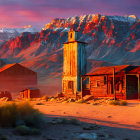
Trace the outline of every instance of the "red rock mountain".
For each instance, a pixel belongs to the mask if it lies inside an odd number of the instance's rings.
[[[53,83],[59,88],[61,84],[61,79],[63,60],[63,42],[67,41],[67,32],[71,29],[76,30],[80,33],[78,33],[79,40],[84,41],[88,43],[86,50],[88,66],[88,71],[94,68],[106,65],[121,64],[127,64],[140,65],[140,20],[137,18],[130,16],[131,17],[113,16],[91,15],[87,15],[83,16],[78,16],[65,19],[54,19],[51,23],[47,24],[43,30],[39,33],[33,33],[25,32],[1,45],[0,54],[1,58],[3,58],[12,63],[18,62],[38,72],[41,86],[45,81],[45,85],[49,85],[50,88]],[[57,77],[59,81],[54,82]]]

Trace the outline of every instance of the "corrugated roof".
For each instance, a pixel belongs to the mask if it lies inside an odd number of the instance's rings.
[[[85,75],[98,75],[109,74],[113,74],[113,68],[115,68],[115,73],[121,72],[122,71],[129,67],[131,65],[122,65],[118,66],[114,66],[104,67],[97,68],[94,72],[90,72]]]
[[[14,64],[8,64],[1,68],[0,67],[0,72],[1,72],[15,65],[17,63],[12,63]]]

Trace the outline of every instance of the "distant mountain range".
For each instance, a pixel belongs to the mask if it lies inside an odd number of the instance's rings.
[[[7,62],[12,63],[18,62],[38,72],[39,76],[39,82],[42,86],[44,82],[48,87],[43,88],[49,91],[49,87],[51,87],[51,83],[55,84],[58,87],[60,87],[61,83],[61,79],[63,62],[63,42],[66,42],[68,37],[66,32],[71,29],[79,31],[78,35],[79,41],[84,41],[88,43],[86,50],[88,68],[87,71],[90,71],[97,67],[111,65],[118,65],[127,64],[136,65],[140,65],[140,19],[133,16],[128,17],[118,16],[89,15],[81,16],[72,17],[65,19],[59,19],[59,18],[52,20],[52,22],[46,25],[44,29],[39,32],[24,32],[19,35],[15,35],[15,37],[9,40],[4,42],[1,44],[0,53],[1,58],[6,60]],[[58,88],[59,92],[60,88]],[[1,39],[1,32],[0,37]]]
[[[12,38],[15,38],[16,36],[20,36],[21,33],[26,32],[32,32],[30,33],[40,32],[40,30],[33,27],[28,27],[28,26],[25,28],[2,28],[0,31],[0,42],[1,44],[6,41],[7,41]]]

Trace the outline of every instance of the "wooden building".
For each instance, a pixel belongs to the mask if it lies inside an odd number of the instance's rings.
[[[117,99],[140,99],[140,66],[133,66],[127,65],[123,65],[121,66],[117,66],[103,67],[99,68],[93,72],[89,73],[86,74],[81,76],[82,86],[82,96],[89,94],[93,95],[95,97],[114,97],[114,94]],[[89,83],[89,84],[88,88],[85,88],[84,83],[84,82],[88,77]]]
[[[26,88],[26,89],[21,91],[20,93],[20,97],[25,99],[36,98],[40,98],[40,90],[38,88],[32,87],[30,88]]]
[[[77,91],[81,91],[81,75],[85,74],[86,57],[85,48],[86,43],[84,42],[78,41],[78,33],[74,31],[70,31],[69,33],[68,31],[68,42],[66,42],[65,41],[64,46],[63,61],[64,59],[63,65],[63,69],[62,86],[62,93],[66,96],[71,96],[69,97],[76,96]]]
[[[10,64],[6,65],[0,69],[0,90],[6,91],[5,90],[12,92],[10,91],[12,91],[16,92],[21,90],[27,87],[35,87],[37,84],[37,73],[25,67],[20,64],[16,63],[12,64]]]
[[[0,98],[7,97],[9,102],[10,101],[12,100],[12,96],[10,92],[6,91],[0,91]]]
[[[84,42],[78,41],[78,33],[74,31],[69,31],[68,34],[68,42],[64,43],[63,64],[62,88],[62,92],[64,96],[71,97],[71,98],[80,96],[81,97],[82,97],[89,94],[93,95],[95,97],[115,97],[119,99],[140,99],[140,66],[136,66],[124,65],[120,66],[102,67],[90,73],[86,73],[86,53],[85,49],[86,43]],[[85,85],[85,81],[88,81],[88,84]]]

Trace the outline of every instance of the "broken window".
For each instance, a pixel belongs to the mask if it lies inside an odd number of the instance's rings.
[[[97,87],[101,86],[100,85],[100,81],[98,80],[96,84]]]
[[[107,82],[107,79],[105,75],[104,77],[104,84],[108,83]]]
[[[68,81],[68,89],[73,89],[73,81]]]
[[[72,38],[72,32],[70,35],[70,38]]]

